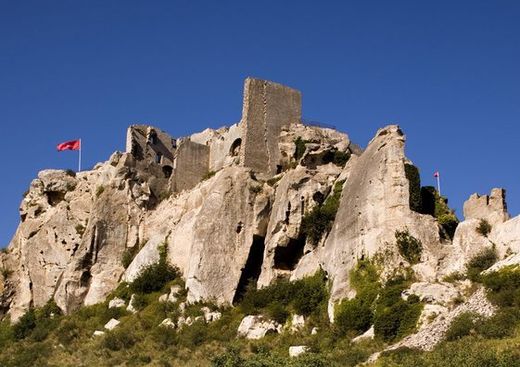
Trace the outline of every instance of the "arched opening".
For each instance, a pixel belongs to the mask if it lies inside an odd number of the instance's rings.
[[[232,144],[230,148],[230,155],[234,156],[238,156],[240,151],[242,140],[241,138],[237,138]]]

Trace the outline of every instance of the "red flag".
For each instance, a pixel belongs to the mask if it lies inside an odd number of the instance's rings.
[[[434,177],[439,177],[440,175],[438,171],[437,170],[434,174]]]
[[[73,150],[80,150],[81,146],[80,140],[74,140],[65,142],[62,143],[57,145],[57,149],[58,151]]]

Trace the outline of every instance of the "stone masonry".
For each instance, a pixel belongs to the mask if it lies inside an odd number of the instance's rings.
[[[241,163],[245,166],[251,168],[256,171],[270,175],[276,174],[279,169],[281,156],[278,144],[279,137],[282,130],[292,124],[301,123],[301,93],[296,90],[273,82],[251,78],[246,78],[244,88],[244,97],[242,119],[241,123],[243,128],[243,145],[241,153]]]

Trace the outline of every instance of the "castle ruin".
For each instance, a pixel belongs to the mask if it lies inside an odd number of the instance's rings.
[[[176,139],[157,128],[145,125],[133,125],[129,127],[127,133],[126,152],[131,154],[137,161],[143,161],[151,165],[161,165],[165,177],[170,180],[170,191],[177,192],[191,189],[210,173],[231,165],[239,165],[250,168],[257,173],[269,177],[281,172],[284,166],[284,154],[279,147],[280,133],[291,125],[301,123],[301,93],[294,89],[273,82],[252,78],[246,78],[244,85],[243,109],[241,121],[233,125],[215,130],[208,129],[184,138]]]

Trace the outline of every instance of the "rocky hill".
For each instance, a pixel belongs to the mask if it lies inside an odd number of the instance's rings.
[[[488,318],[497,312],[497,305],[487,299],[481,271],[496,274],[504,268],[510,270],[520,263],[520,217],[509,218],[503,189],[495,189],[488,195],[473,194],[464,205],[464,220],[460,223],[446,200],[431,187],[421,187],[419,171],[404,154],[405,135],[397,125],[380,128],[363,151],[344,134],[333,129],[302,124],[300,92],[269,81],[246,78],[242,118],[237,124],[176,139],[154,126],[134,125],[128,128],[126,152],[116,152],[106,161],[85,172],[43,170],[31,184],[20,206],[21,222],[12,241],[0,257],[2,272],[0,310],[5,320],[19,324],[28,313],[55,304],[54,313],[74,316],[87,307],[117,301],[133,310],[132,301],[139,292],[121,297],[121,289],[141,278],[146,271],[162,264],[180,275],[176,287],[166,293],[163,300],[174,304],[177,314],[161,322],[174,328],[190,323],[176,308],[212,304],[200,314],[208,323],[234,305],[243,310],[252,297],[261,297],[262,288],[275,292],[278,284],[306,284],[320,273],[325,283],[320,300],[330,323],[344,329],[343,337],[384,341],[370,351],[377,352],[405,347],[430,350],[448,334],[451,322],[470,311]],[[234,333],[247,339],[261,337],[269,332],[284,333],[283,321],[288,320],[289,329],[306,324],[305,307],[279,301],[288,311],[303,310],[281,320],[261,307],[251,307]],[[396,305],[416,316],[408,327],[399,319],[393,332],[381,326],[382,300],[389,289],[398,290],[398,298],[389,298],[388,310]],[[353,322],[365,308],[371,316],[363,324]],[[375,269],[370,282],[360,283],[369,269]],[[308,351],[307,346],[299,346],[292,354]],[[318,327],[313,327],[308,334],[319,334]]]

